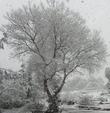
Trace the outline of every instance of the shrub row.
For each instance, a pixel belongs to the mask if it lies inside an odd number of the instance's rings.
[[[17,108],[21,107],[25,104],[21,101],[17,101],[19,100],[13,101],[4,101],[0,100],[0,108],[6,109]]]

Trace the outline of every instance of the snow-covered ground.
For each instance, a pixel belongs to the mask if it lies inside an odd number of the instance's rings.
[[[110,111],[92,111],[82,110],[78,111],[80,110],[75,111],[77,110],[69,110],[67,111],[63,111],[63,113],[110,113]],[[18,111],[14,110],[8,110],[4,112],[2,113],[18,113]]]

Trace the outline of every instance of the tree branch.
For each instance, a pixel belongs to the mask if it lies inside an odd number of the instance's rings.
[[[57,45],[56,41],[57,39],[55,26],[53,27],[54,37],[54,47],[55,45],[54,49],[54,53],[53,58],[57,57],[56,56],[57,49]]]
[[[66,69],[64,69],[64,76],[61,84],[58,88],[54,93],[54,95],[56,95],[60,92],[63,87],[65,83],[65,81],[68,75],[66,73]]]
[[[30,51],[28,50],[24,50],[26,51],[22,51],[14,55],[12,58],[14,58],[21,55],[26,53]]]
[[[52,98],[52,96],[48,88],[48,85],[46,77],[44,80],[44,91],[46,91],[48,96],[51,98]]]

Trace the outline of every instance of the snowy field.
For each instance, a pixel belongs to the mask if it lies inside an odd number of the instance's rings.
[[[66,111],[62,113],[110,113],[110,111],[67,111],[69,112]]]
[[[110,113],[110,111],[64,111],[66,112],[62,112],[65,113]],[[19,113],[17,111],[13,110],[8,110],[6,111],[2,113]]]

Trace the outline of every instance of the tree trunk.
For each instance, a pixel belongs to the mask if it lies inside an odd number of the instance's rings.
[[[52,98],[49,98],[48,103],[49,101],[49,105],[47,111],[44,113],[60,113],[59,105],[59,101],[57,96],[53,96]]]
[[[45,113],[61,113],[59,107],[59,93],[62,88],[63,85],[61,85],[61,86],[57,92],[56,92],[53,96],[49,90],[47,83],[47,81],[45,78],[44,83],[44,89],[46,92],[48,97],[48,101],[49,105]]]

